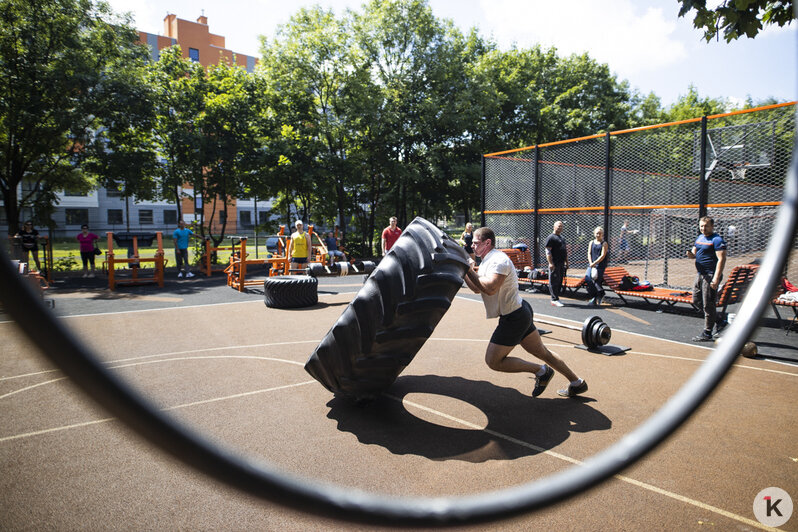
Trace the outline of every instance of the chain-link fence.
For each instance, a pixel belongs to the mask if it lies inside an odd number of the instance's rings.
[[[610,263],[624,265],[631,273],[660,286],[690,289],[694,276],[694,262],[685,256],[698,235],[698,219],[705,214],[715,218],[715,230],[728,241],[728,259],[725,271],[761,258],[770,236],[783,189],[795,135],[795,102],[540,145],[483,156],[483,224],[494,228],[499,248],[522,243],[529,244],[536,267],[546,264],[542,246],[556,221],[563,221],[571,269],[586,268],[588,247],[594,227],[603,227],[610,249]],[[787,276],[798,279],[798,253],[792,253]]]

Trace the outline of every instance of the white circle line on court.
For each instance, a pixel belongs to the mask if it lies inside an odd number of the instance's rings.
[[[255,303],[263,304],[263,300],[249,300],[242,301],[206,304],[164,307],[122,311],[96,313],[80,314],[61,316],[57,316],[58,319],[65,319],[102,316],[160,311],[173,310],[179,310],[195,308],[209,307]],[[0,324],[14,323],[14,320],[2,320]],[[326,297],[336,294],[334,293],[319,294]]]
[[[108,368],[113,369],[125,368],[149,364],[162,363],[174,361],[191,361],[209,359],[225,359],[229,358],[238,359],[265,360],[263,361],[281,362],[295,365],[304,366],[303,363],[290,360],[268,357],[249,355],[207,355],[188,357],[178,357],[156,360],[151,360],[143,361],[144,358],[150,358],[157,355],[150,355],[152,356],[144,357],[137,362],[133,362],[126,364],[120,364],[119,362],[109,363]],[[16,394],[48,384],[67,379],[67,377],[60,377],[55,379],[42,382],[13,391],[0,396],[0,400]],[[128,362],[136,359],[129,359],[121,362]],[[187,353],[178,353],[182,355]]]
[[[130,310],[110,312],[79,314],[63,316],[57,316],[58,319],[66,319],[115,315],[161,311],[174,310],[181,310],[194,308],[211,307],[230,305],[234,305],[254,303],[264,304],[262,300],[251,300],[249,301],[230,302],[200,305],[173,306],[147,309]],[[0,324],[14,323],[14,320],[6,320],[4,321],[0,321]]]
[[[163,363],[177,361],[189,361],[217,359],[240,359],[259,360],[281,362],[304,367],[304,363],[277,358],[246,355],[204,355],[202,356],[178,357],[155,360],[149,360],[109,366],[109,369],[115,369],[126,368],[145,365]]]
[[[103,362],[105,364],[115,364],[135,360],[140,360],[148,358],[152,358],[179,355],[204,352],[243,349],[266,347],[271,347],[285,345],[291,345],[305,343],[318,343],[318,340],[309,340],[305,341],[279,342],[259,344],[227,346],[189,350],[151,355],[147,355]],[[38,372],[23,374],[14,376],[0,377],[1,381],[34,376],[61,371],[57,369],[51,369]]]
[[[167,411],[216,402],[248,396],[293,388],[309,384],[316,383],[315,379],[303,382],[247,392],[220,397],[163,408],[162,411]],[[36,436],[48,434],[118,420],[112,417],[95,420],[35,431],[14,435],[4,437],[0,437],[0,443]]]
[[[575,465],[583,465],[584,461],[567,456],[496,431],[481,427],[475,424],[425,406],[386,393],[385,396],[402,404],[412,406],[432,414],[457,423],[474,430],[480,430],[495,437]],[[765,527],[759,523],[742,516],[702,502],[623,475],[614,475],[613,478],[632,485],[702,509],[763,530],[772,530],[771,528]]]

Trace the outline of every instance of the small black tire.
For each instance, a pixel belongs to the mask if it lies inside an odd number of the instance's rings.
[[[463,278],[468,268],[468,257],[463,248],[433,224],[422,218],[417,218],[408,225],[392,248],[366,280],[364,285],[327,334],[305,364],[306,371],[334,394],[359,404],[375,398],[391,385],[427,340],[462,286]]]
[[[272,308],[284,309],[291,308],[300,308],[312,306],[318,304],[318,282],[316,278],[309,276],[274,276],[267,278],[264,282],[264,297],[266,306]]]

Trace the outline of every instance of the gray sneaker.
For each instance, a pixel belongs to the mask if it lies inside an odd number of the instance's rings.
[[[558,395],[565,397],[573,397],[585,393],[588,389],[587,381],[583,380],[581,384],[576,386],[570,385],[566,389],[558,390]]]
[[[553,376],[554,372],[552,368],[546,365],[546,370],[543,376],[535,376],[535,386],[532,393],[532,397],[537,397],[543,393]]]
[[[706,331],[703,331],[700,335],[693,337],[692,340],[694,342],[712,342],[713,338],[712,334]]]

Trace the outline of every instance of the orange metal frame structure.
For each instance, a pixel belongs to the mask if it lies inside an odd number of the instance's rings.
[[[287,255],[287,239],[291,237],[285,234],[285,226],[281,225],[278,235],[278,253],[269,258],[250,260],[246,249],[247,237],[242,237],[239,244],[231,246],[232,252],[229,264],[224,270],[227,275],[227,285],[241,292],[245,291],[247,286],[258,286],[263,284],[263,279],[247,279],[247,273],[248,266],[263,266],[267,263],[271,265],[268,276],[286,275],[304,273],[305,268],[295,270],[291,270]],[[326,266],[328,261],[328,255],[327,248],[318,234],[314,232],[314,227],[309,225],[308,232],[311,238],[312,251],[309,263],[320,263]],[[314,236],[317,243],[313,244]]]
[[[107,268],[107,272],[110,290],[114,290],[116,285],[133,285],[151,283],[156,283],[159,287],[163,287],[164,283],[164,271],[166,260],[164,256],[162,232],[155,232],[158,248],[154,257],[150,258],[142,258],[138,256],[138,237],[133,235],[133,256],[125,259],[116,258],[113,249],[113,232],[107,232],[107,243],[106,260],[103,266]],[[132,272],[131,278],[119,279],[116,277],[115,264],[128,264]],[[139,273],[140,264],[146,262],[154,262],[154,270],[152,276],[141,276]]]

